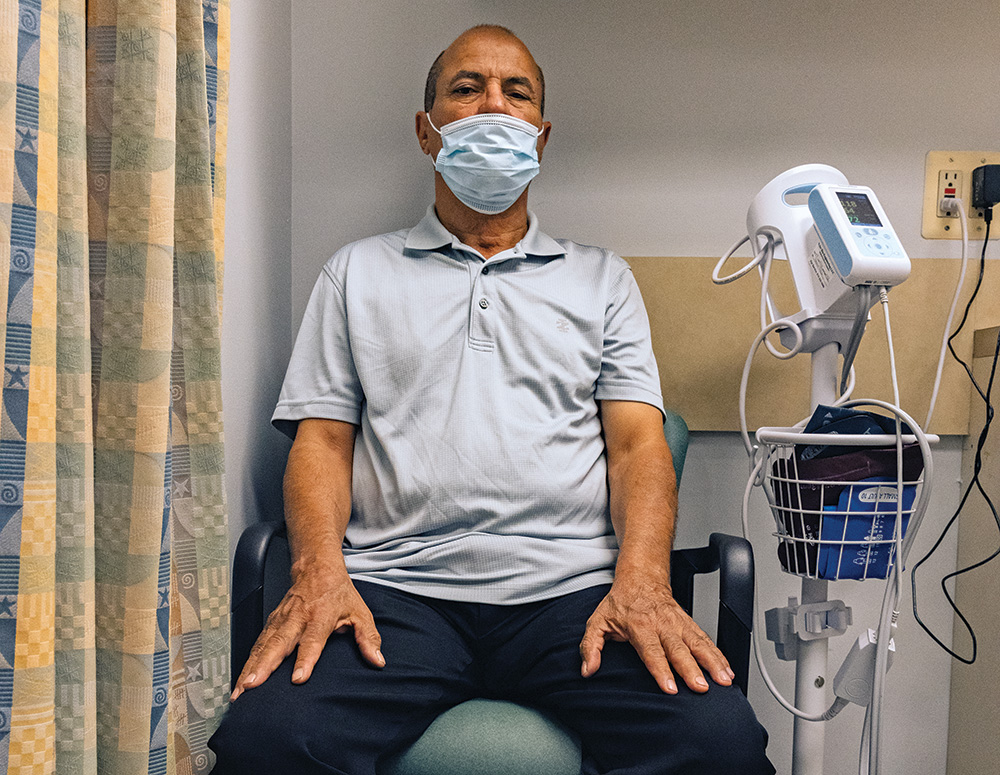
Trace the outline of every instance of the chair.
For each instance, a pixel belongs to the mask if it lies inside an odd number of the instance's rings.
[[[473,699],[442,713],[410,748],[386,761],[378,775],[579,775],[581,766],[581,744],[573,733],[540,711],[505,701]],[[728,659],[736,677],[734,682],[746,695],[749,667],[753,590],[753,559],[750,545],[743,538],[713,532],[707,546],[674,550],[671,557],[671,581],[676,601],[690,613],[692,609],[695,575],[719,571],[719,598],[716,643]],[[234,683],[269,613],[287,588],[288,553],[283,522],[264,522],[249,526],[240,537],[234,560],[232,595],[232,633],[233,679]],[[679,483],[687,448],[688,428],[680,416],[668,411],[664,429],[673,457]]]

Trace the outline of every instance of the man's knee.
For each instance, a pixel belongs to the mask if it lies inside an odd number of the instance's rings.
[[[209,748],[216,753],[217,760],[212,775],[269,775],[282,772],[308,772],[316,763],[311,752],[315,750],[315,736],[320,735],[327,737],[334,734],[333,730],[321,730],[322,724],[317,718],[302,718],[293,703],[270,701],[262,688],[243,693],[225,715],[219,728],[209,741]],[[325,769],[327,773],[337,769]]]
[[[767,733],[757,720],[745,697],[734,687],[711,686],[709,693],[714,695],[703,712],[692,713],[688,718],[687,732],[689,744],[695,749],[692,759],[698,762],[698,767],[689,772],[710,775],[770,775],[775,772],[766,755]]]

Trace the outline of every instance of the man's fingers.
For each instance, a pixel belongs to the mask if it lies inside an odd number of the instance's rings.
[[[296,660],[291,679],[293,683],[305,683],[311,676],[313,669],[323,650],[330,633],[321,627],[311,624],[306,627],[298,644]]]
[[[712,677],[715,682],[724,685],[730,685],[735,676],[725,656],[717,647],[708,636],[701,632],[687,640],[691,653],[697,661]]]
[[[637,636],[632,639],[632,644],[644,664],[663,692],[670,694],[676,694],[678,690],[674,675],[663,646],[653,632],[641,637]]]
[[[664,639],[663,648],[667,658],[680,677],[691,690],[700,693],[707,692],[709,686],[697,661],[686,643],[679,636],[671,636]]]
[[[365,660],[377,668],[386,664],[381,652],[381,638],[370,611],[349,580],[342,585],[317,590],[310,583],[302,583],[299,590],[294,586],[268,618],[267,624],[254,646],[237,682],[231,697],[234,701],[244,690],[261,685],[293,651],[297,651],[291,679],[293,683],[300,684],[308,681],[331,635],[353,629],[358,646]]]
[[[582,659],[581,674],[585,679],[596,673],[600,666],[601,660],[601,653],[605,640],[605,631],[591,619],[588,623],[579,648]]]
[[[370,618],[355,622],[353,627],[356,642],[365,660],[375,667],[381,668],[385,666],[386,662],[381,650],[381,637],[375,625],[374,620]]]
[[[304,628],[301,624],[295,624],[286,619],[279,621],[273,617],[254,645],[239,678],[230,699],[234,700],[246,689],[253,688],[262,684],[294,649]]]

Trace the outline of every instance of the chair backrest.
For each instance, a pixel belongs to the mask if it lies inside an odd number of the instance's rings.
[[[679,414],[667,409],[664,413],[664,434],[671,452],[678,487],[679,488],[682,475],[688,447],[689,435],[689,429],[685,421]]]

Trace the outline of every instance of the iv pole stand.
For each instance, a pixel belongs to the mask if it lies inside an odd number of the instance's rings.
[[[828,659],[828,639],[805,640],[799,639],[797,645],[795,691],[795,706],[810,714],[821,714],[827,709],[826,690]],[[825,727],[823,722],[814,722],[795,717],[793,726],[792,775],[823,775]],[[832,405],[836,399],[838,343],[834,342],[823,346],[812,353],[811,407],[813,411],[818,404]],[[806,604],[827,602],[828,597],[828,580],[801,578],[801,603]]]

